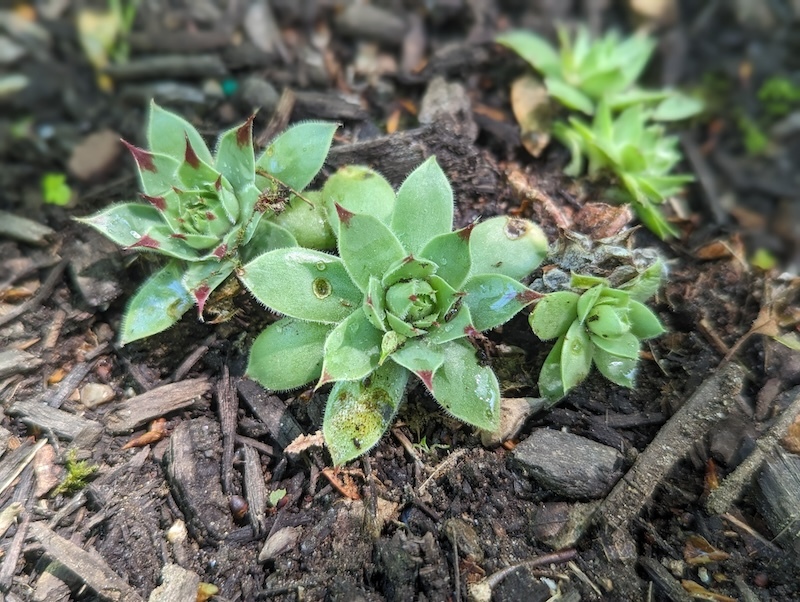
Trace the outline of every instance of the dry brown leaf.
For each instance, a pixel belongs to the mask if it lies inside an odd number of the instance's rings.
[[[361,498],[356,485],[351,475],[347,472],[330,468],[324,468],[322,473],[336,490],[346,497],[352,500],[360,500]]]
[[[682,587],[695,599],[708,600],[716,602],[739,602],[734,598],[712,592],[701,585],[695,582],[688,580],[682,580],[681,583]]]
[[[512,83],[510,99],[515,118],[520,126],[522,144],[531,155],[538,158],[549,144],[552,119],[552,113],[550,97],[544,84],[534,76],[522,76]]]
[[[692,535],[687,540],[683,552],[684,560],[691,565],[703,565],[715,562],[723,561],[729,558],[730,554],[720,550],[711,545],[704,537],[697,535]]]
[[[287,455],[296,456],[311,448],[320,448],[324,446],[324,437],[322,431],[320,430],[310,435],[300,435],[287,445],[284,451]]]
[[[160,418],[153,421],[148,431],[126,443],[121,449],[123,450],[135,447],[142,447],[159,441],[165,437],[167,433],[165,418]]]

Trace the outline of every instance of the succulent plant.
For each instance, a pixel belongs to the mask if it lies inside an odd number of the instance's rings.
[[[586,26],[578,26],[573,41],[566,26],[558,26],[557,31],[560,48],[556,49],[545,39],[529,31],[517,30],[498,35],[496,41],[514,51],[542,75],[549,94],[566,107],[590,115],[594,113],[598,102],[604,98],[612,110],[617,111],[633,105],[653,106],[652,118],[661,121],[685,119],[699,112],[703,106],[700,102],[671,89],[649,90],[639,88],[636,83],[650,59],[656,44],[654,39],[645,35],[636,34],[623,39],[618,32],[612,31],[593,41]]]
[[[630,202],[639,217],[648,228],[662,239],[678,233],[655,205],[663,203],[665,199],[678,193],[684,185],[694,179],[691,175],[670,173],[682,158],[677,137],[666,135],[661,124],[648,123],[647,112],[639,105],[630,106],[615,119],[608,104],[601,100],[591,126],[578,117],[570,117],[568,123],[560,122],[555,125],[554,133],[572,152],[572,161],[565,171],[568,175],[578,175],[583,169],[583,156],[588,157],[588,174],[593,175],[604,172],[613,176],[618,186],[616,190],[617,200]]]
[[[573,290],[563,290],[548,294],[539,299],[529,317],[529,323],[536,336],[543,340],[557,339],[540,370],[539,383],[540,394],[555,403],[588,375],[593,364],[610,381],[626,387],[634,387],[641,341],[663,334],[664,329],[656,315],[642,303],[658,290],[664,264],[657,262],[635,278],[617,287],[612,287],[606,278],[573,274],[570,283]]]
[[[209,295],[245,261],[274,248],[297,245],[295,233],[268,219],[298,197],[310,203],[301,193],[321,168],[338,124],[322,122],[304,122],[291,127],[271,142],[257,159],[253,153],[252,118],[220,135],[214,156],[195,127],[179,116],[151,103],[147,138],[149,146],[147,150],[125,143],[136,161],[142,192],[142,201],[115,204],[91,216],[79,219],[126,249],[158,253],[169,258],[168,262],[142,285],[130,302],[123,319],[120,338],[123,344],[161,332],[174,324],[192,305],[196,305],[201,319]]]
[[[538,265],[547,251],[547,241],[538,226],[526,220],[498,216],[453,232],[453,193],[446,177],[433,156],[411,173],[396,193],[383,177],[366,167],[347,166],[328,179],[322,194],[329,221],[337,239],[338,257],[310,249],[282,248],[262,254],[243,266],[241,279],[256,298],[283,316],[258,336],[251,350],[247,374],[269,389],[286,391],[316,380],[316,388],[331,382],[322,431],[336,465],[363,454],[377,443],[398,411],[410,374],[416,375],[444,410],[455,417],[482,429],[495,430],[499,425],[500,397],[498,382],[491,368],[478,362],[472,340],[481,332],[504,323],[539,295],[518,282]]]

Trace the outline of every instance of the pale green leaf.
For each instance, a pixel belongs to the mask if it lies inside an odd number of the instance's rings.
[[[393,361],[409,370],[421,379],[430,389],[433,376],[442,364],[444,360],[444,355],[441,350],[441,346],[430,344],[427,338],[417,338],[406,341],[404,345],[389,356]]]
[[[357,380],[368,376],[378,366],[381,353],[382,332],[373,326],[362,308],[358,308],[334,328],[329,335],[325,343],[322,373],[317,387],[331,381],[350,380]]]
[[[702,112],[704,106],[702,101],[682,94],[677,92],[671,92],[656,108],[652,115],[652,119],[659,121],[674,121],[686,119]]]
[[[634,386],[638,363],[638,359],[628,358],[610,354],[599,348],[595,348],[593,355],[593,360],[595,365],[601,373],[609,380],[619,385],[631,388]]]
[[[561,364],[561,356],[565,337],[561,336],[556,342],[546,358],[540,372],[538,380],[539,394],[543,397],[547,398],[552,403],[562,398],[565,394],[564,384],[562,379]]]
[[[466,336],[475,329],[472,323],[472,319],[468,307],[462,304],[451,317],[445,319],[445,321],[434,327],[430,330],[426,338],[427,342],[440,344]]]
[[[496,42],[511,49],[535,69],[547,75],[555,74],[560,72],[560,59],[554,47],[546,39],[527,31],[517,30],[501,34],[495,38]]]
[[[239,246],[239,258],[242,263],[246,263],[267,252],[283,248],[298,246],[298,242],[292,234],[292,233],[280,225],[269,219],[260,219],[249,242]]]
[[[339,233],[339,253],[353,281],[362,291],[366,291],[371,275],[380,278],[398,262],[408,255],[390,229],[374,216],[365,214],[348,214],[342,211],[343,218]]]
[[[535,335],[544,341],[563,336],[570,326],[577,318],[577,304],[580,297],[577,293],[569,291],[559,291],[547,295],[536,303],[529,317],[529,323]]]
[[[75,219],[80,222],[89,225],[118,245],[125,247],[129,247],[138,243],[141,239],[151,228],[165,224],[162,214],[153,206],[140,203],[117,203],[89,216]]]
[[[270,143],[256,162],[256,167],[265,171],[287,186],[298,192],[302,191],[315,177],[323,165],[329,151],[335,131],[340,126],[336,123],[317,121],[309,121],[296,124],[287,129]],[[268,183],[268,179],[260,176],[256,178],[256,185],[262,190]]]
[[[491,367],[479,365],[474,348],[467,342],[455,340],[441,345],[440,349],[444,356],[444,361],[434,375],[432,393],[439,405],[455,417],[473,426],[490,431],[496,431],[499,427],[500,421],[501,401],[498,381]]]
[[[163,268],[151,276],[137,291],[130,301],[123,316],[120,333],[120,344],[123,345],[159,333],[174,325],[189,308],[194,304],[194,300],[181,283],[183,265],[176,261],[172,261]]]
[[[592,115],[595,110],[594,102],[586,95],[577,88],[570,85],[556,77],[546,77],[544,81],[549,94],[560,102],[560,103],[568,108],[580,111],[588,115]]]
[[[606,287],[604,285],[600,284],[589,289],[582,294],[581,295],[577,303],[577,320],[582,325],[584,321]]]
[[[472,230],[469,239],[471,262],[470,275],[489,274],[501,274],[516,280],[524,278],[535,270],[547,254],[548,243],[545,235],[539,226],[528,220],[504,216],[497,216],[477,224]]]
[[[193,125],[178,115],[163,108],[151,100],[147,137],[150,148],[153,152],[162,153],[180,161],[184,159],[187,137],[199,158],[207,164],[213,164],[211,153],[202,137]]]
[[[323,434],[334,464],[338,466],[367,452],[377,443],[389,427],[402,401],[408,377],[408,371],[392,362],[387,362],[373,373],[367,381],[342,381],[335,384],[328,397],[323,423]]]
[[[321,374],[324,343],[326,338],[332,329],[333,325],[308,322],[286,317],[267,327],[255,340],[250,351],[246,375],[270,390],[279,391],[293,389],[318,379]]]
[[[635,335],[629,332],[615,337],[605,337],[594,334],[589,335],[591,341],[596,347],[610,354],[621,357],[632,359],[637,359],[639,355],[640,341]]]
[[[322,190],[323,202],[328,219],[334,234],[338,236],[339,226],[339,218],[336,206],[340,206],[352,213],[372,215],[384,223],[388,224],[395,206],[396,198],[393,188],[385,178],[373,170],[365,166],[349,165],[341,168],[327,180]]]
[[[285,210],[273,217],[272,221],[289,231],[300,246],[320,250],[332,250],[336,248],[336,239],[327,218],[322,197],[321,191],[305,191],[303,194],[304,200],[292,194]]]
[[[254,184],[255,178],[255,165],[252,130],[253,116],[244,123],[228,130],[221,135],[218,142],[214,166],[231,184],[237,192],[242,190]]]
[[[591,341],[582,324],[576,321],[570,327],[564,336],[561,354],[561,376],[563,387],[565,392],[582,382],[589,373],[592,365],[592,349]]]
[[[227,258],[220,261],[211,260],[191,263],[184,272],[182,279],[183,286],[193,297],[198,307],[198,317],[202,320],[205,305],[210,295],[233,271],[234,263]]]
[[[471,266],[471,261],[469,249],[469,241],[473,227],[469,227],[437,236],[430,240],[421,252],[420,257],[433,261],[438,267],[436,274],[454,288],[459,288],[466,278]]]
[[[394,212],[391,218],[391,229],[409,253],[416,255],[436,236],[451,232],[453,221],[453,193],[449,181],[437,162],[436,158],[432,156],[415,169],[405,180],[398,191]]]
[[[629,312],[628,316],[631,326],[631,331],[638,339],[643,340],[655,337],[665,332],[665,329],[656,315],[647,307],[639,301],[631,300],[629,306]]]
[[[465,295],[461,302],[469,308],[475,330],[482,331],[487,330],[503,324],[509,320],[533,300],[534,296],[532,291],[516,280],[501,274],[479,274],[468,279],[462,288]]]
[[[338,323],[362,305],[363,295],[350,278],[341,259],[322,252],[299,248],[282,248],[262,254],[243,266],[239,278],[258,300],[275,311],[295,318],[317,322]]]

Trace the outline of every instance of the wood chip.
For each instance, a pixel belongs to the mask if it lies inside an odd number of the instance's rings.
[[[256,417],[264,423],[273,439],[283,449],[303,433],[300,427],[294,418],[289,412],[284,403],[279,397],[270,394],[254,381],[247,379],[242,379],[237,384],[237,388],[245,403],[249,406]]]
[[[244,446],[244,489],[249,509],[248,515],[255,537],[261,537],[266,531],[266,512],[268,496],[260,457],[257,451],[249,446]]]
[[[103,600],[108,600],[114,602],[139,602],[143,600],[135,590],[112,570],[100,556],[89,552],[59,536],[41,522],[36,522],[29,525],[29,534],[43,546],[45,554],[61,563],[79,578]]]
[[[72,441],[83,431],[88,428],[95,429],[100,426],[97,422],[80,417],[76,415],[59,409],[53,408],[36,401],[18,401],[6,411],[9,415],[16,416],[23,422],[46,432],[53,432],[60,438]]]
[[[211,388],[211,384],[207,378],[203,377],[161,386],[123,402],[106,417],[106,427],[111,433],[116,435],[129,433],[141,426],[155,419],[178,410],[186,408],[194,404],[198,398],[208,392]]]
[[[200,579],[198,575],[175,564],[165,564],[161,571],[161,585],[154,589],[148,598],[148,602],[169,602],[186,600],[187,601],[196,599],[200,583]]]
[[[44,246],[49,242],[46,240],[54,234],[54,230],[45,225],[41,224],[37,222],[6,211],[0,211],[0,238],[10,238],[38,246]]]
[[[10,349],[0,352],[0,378],[22,373],[29,372],[39,367],[42,363],[41,359],[27,352],[15,349]]]

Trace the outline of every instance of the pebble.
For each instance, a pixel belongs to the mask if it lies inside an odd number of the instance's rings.
[[[114,391],[110,385],[99,383],[88,383],[81,388],[80,395],[80,402],[86,407],[91,409],[108,402],[114,398]]]
[[[120,142],[120,134],[110,129],[104,129],[90,134],[74,147],[68,162],[68,169],[71,175],[82,181],[90,181],[102,175],[111,169],[120,157],[122,150],[122,146]]]
[[[517,468],[545,488],[570,499],[594,499],[604,497],[623,474],[623,456],[615,449],[574,434],[542,428],[534,431],[513,450],[512,457]]]
[[[484,552],[480,545],[480,541],[476,532],[472,526],[464,520],[459,518],[450,518],[445,521],[442,527],[443,531],[451,543],[455,542],[459,554],[464,557],[470,557],[474,562],[481,563],[484,557]]]
[[[279,94],[272,84],[260,77],[249,77],[243,82],[241,90],[241,96],[245,103],[252,109],[259,109],[269,114],[273,112],[277,106],[279,99]]]

